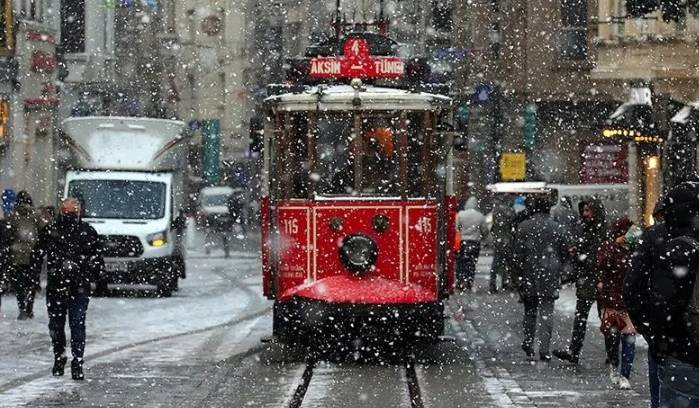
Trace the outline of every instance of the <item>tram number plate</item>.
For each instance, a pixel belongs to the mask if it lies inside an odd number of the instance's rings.
[[[129,270],[129,264],[125,262],[106,262],[105,265],[105,270],[108,272],[125,272]]]

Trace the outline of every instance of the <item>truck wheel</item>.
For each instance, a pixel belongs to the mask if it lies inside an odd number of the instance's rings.
[[[183,258],[176,258],[174,262],[177,271],[180,279],[186,279],[186,264]]]
[[[95,290],[95,296],[100,297],[104,297],[108,295],[108,285],[106,281],[102,280],[98,280],[96,283]]]
[[[179,278],[176,276],[174,276],[170,281],[170,288],[172,292],[177,292],[179,289]]]
[[[157,288],[157,296],[160,297],[165,297],[163,298],[171,297],[172,293],[172,285],[170,281],[162,281],[158,283]]]

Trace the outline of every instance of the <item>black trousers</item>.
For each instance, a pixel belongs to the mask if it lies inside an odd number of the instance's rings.
[[[457,285],[462,287],[471,288],[474,280],[476,269],[476,265],[480,252],[480,241],[462,241],[460,247],[460,251],[457,263]]]
[[[553,316],[555,299],[551,298],[523,298],[524,312],[523,326],[524,334],[523,347],[529,349],[533,349],[536,334],[538,334],[539,344],[539,352],[545,355],[549,354],[553,324]]]
[[[586,332],[588,316],[591,308],[595,301],[594,299],[586,299],[578,298],[576,304],[576,308],[573,327],[572,337],[570,345],[570,351],[572,355],[579,356],[582,349]]]
[[[11,265],[13,280],[19,311],[32,314],[36,289],[36,273],[35,268],[31,265]]]
[[[49,329],[55,357],[59,357],[65,354],[66,344],[65,325],[67,316],[71,334],[71,350],[73,358],[83,358],[86,339],[86,331],[85,326],[87,309],[89,302],[89,289],[80,289],[71,294],[69,289],[55,290],[47,289],[47,306],[49,317]]]

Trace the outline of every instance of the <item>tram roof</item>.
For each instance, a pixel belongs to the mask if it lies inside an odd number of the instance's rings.
[[[297,92],[289,92],[271,96],[265,99],[266,106],[284,111],[326,111],[379,110],[384,111],[389,110],[414,110],[425,111],[441,109],[451,105],[452,99],[447,96],[423,92],[415,92],[409,90],[368,85],[362,86],[358,93],[349,85],[320,85],[307,87]],[[354,100],[358,94],[359,104]]]

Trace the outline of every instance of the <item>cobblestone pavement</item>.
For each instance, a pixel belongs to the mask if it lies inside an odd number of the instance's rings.
[[[645,349],[639,349],[630,392],[611,388],[604,367],[603,348],[593,309],[581,365],[576,367],[557,361],[546,363],[526,361],[520,349],[522,308],[515,297],[507,293],[492,295],[485,293],[490,257],[480,259],[476,293],[458,294],[448,304],[447,338],[433,347],[415,347],[394,358],[349,354],[339,359],[311,361],[302,351],[259,341],[271,333],[271,313],[267,307],[244,311],[226,323],[142,342],[88,362],[87,381],[79,384],[68,379],[39,375],[9,386],[0,384],[0,407],[253,407],[445,407],[639,407],[648,406]],[[566,289],[556,308],[554,344],[564,345],[570,333],[574,301],[573,290]],[[219,269],[202,267],[191,272],[205,277]],[[230,285],[240,283],[232,267]],[[162,322],[165,331],[172,322]],[[188,319],[186,310],[180,318]]]

